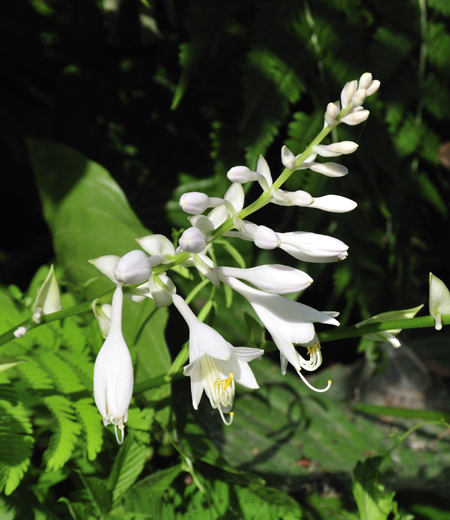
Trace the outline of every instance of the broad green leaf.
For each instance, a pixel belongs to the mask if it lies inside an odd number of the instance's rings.
[[[128,435],[120,449],[108,480],[108,489],[111,490],[114,503],[118,501],[134,483],[144,467],[146,460],[145,456],[147,447],[139,443],[130,435]]]
[[[57,261],[68,281],[83,286],[90,280],[85,292],[88,299],[96,297],[113,287],[111,281],[88,263],[89,259],[110,254],[121,255],[138,248],[135,238],[149,234],[130,207],[124,193],[103,167],[67,146],[48,140],[28,139],[30,155],[44,210],[44,215],[52,232]],[[167,317],[167,309],[155,310],[151,302],[135,303],[127,300],[124,305],[123,327],[125,339],[137,358],[136,382],[165,373],[170,365],[170,359],[163,333]],[[145,397],[167,399],[171,392],[167,384],[159,390],[147,393]],[[167,423],[168,412],[166,407],[159,415],[160,422]]]
[[[384,457],[377,456],[366,459],[363,463],[359,460],[353,473],[353,492],[358,508],[361,520],[386,520],[393,509],[395,492],[385,493],[384,488],[379,482],[380,476],[380,466]]]

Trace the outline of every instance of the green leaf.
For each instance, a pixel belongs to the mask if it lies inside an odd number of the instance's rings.
[[[2,356],[1,358],[0,356],[0,373],[5,371],[19,364],[24,362],[24,360],[18,360],[14,358]]]
[[[358,508],[360,514],[361,520],[386,520],[393,509],[395,492],[385,493],[384,488],[379,482],[380,473],[379,469],[384,457],[377,456],[366,459],[363,463],[359,460],[353,473],[353,492]]]
[[[78,152],[64,145],[49,140],[27,139],[30,155],[43,207],[45,218],[52,232],[54,246],[58,263],[62,268],[66,278],[74,284],[85,284],[89,279],[96,278],[86,291],[87,298],[93,298],[111,288],[111,282],[87,261],[90,259],[109,254],[122,255],[138,247],[134,239],[150,233],[144,228],[131,208],[122,190],[102,166],[88,159]]]
[[[87,299],[97,297],[112,287],[112,283],[87,261],[90,259],[109,254],[121,255],[138,248],[135,238],[149,234],[130,207],[124,193],[103,167],[67,146],[47,140],[29,139],[28,144],[32,163],[44,210],[44,215],[51,229],[58,263],[69,281],[78,285],[85,285],[89,280],[93,281],[85,290]],[[136,382],[165,373],[170,365],[170,358],[163,334],[167,318],[167,309],[155,310],[152,302],[148,301],[137,304],[127,300],[124,304],[123,326],[125,338],[130,348],[135,349],[137,360]],[[159,390],[146,393],[147,398],[158,398],[167,403],[170,392],[169,384]],[[165,424],[168,420],[168,407],[159,412],[159,420]]]
[[[145,456],[147,448],[139,443],[129,434],[120,448],[110,475],[108,481],[108,487],[112,492],[113,502],[116,503],[127,491],[134,483],[144,467],[146,460]]]
[[[82,473],[79,473],[81,479],[88,492],[91,499],[97,510],[101,515],[105,515],[111,510],[112,502],[112,492],[108,487],[106,482],[98,478],[84,476]]]

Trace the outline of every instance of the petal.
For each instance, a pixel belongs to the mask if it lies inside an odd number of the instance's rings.
[[[271,174],[270,169],[267,162],[264,157],[260,154],[257,164],[256,171],[262,175],[266,181],[267,185],[267,187],[271,187],[273,183]]]
[[[114,268],[117,263],[120,259],[120,257],[116,255],[104,255],[106,256],[99,257],[95,259],[88,260],[89,264],[90,263],[105,275],[112,281],[113,281],[116,285],[117,281],[114,275]]]
[[[163,235],[159,234],[151,235],[135,239],[143,249],[152,256],[157,254],[163,258],[163,263],[167,263],[169,257],[175,256],[175,250],[174,246],[170,240]]]
[[[345,213],[351,211],[357,207],[357,203],[350,199],[341,196],[335,195],[325,195],[327,196],[318,197],[314,198],[314,201],[307,207],[312,207],[326,211],[330,212],[339,213]]]

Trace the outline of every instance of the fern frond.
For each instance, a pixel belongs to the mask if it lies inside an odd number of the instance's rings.
[[[46,468],[48,471],[60,469],[69,459],[74,449],[81,427],[74,412],[74,408],[71,402],[63,396],[59,395],[54,395],[43,398],[43,402],[52,413],[55,419],[52,427],[53,433],[50,439],[49,445],[42,458],[46,464]]]
[[[80,421],[84,427],[84,431],[86,438],[86,448],[89,460],[95,460],[96,456],[101,450],[103,442],[103,427],[99,413],[93,402],[92,398],[84,398],[74,403],[75,410]]]
[[[34,440],[31,435],[32,431],[32,427],[24,408],[20,403],[14,406],[8,401],[0,401],[0,491],[4,490],[5,494],[9,495],[16,489],[28,468]]]
[[[34,356],[35,362],[43,369],[44,369],[52,380],[56,389],[65,394],[69,394],[75,392],[79,392],[85,390],[78,377],[68,364],[56,353],[46,352],[40,355],[40,352]]]

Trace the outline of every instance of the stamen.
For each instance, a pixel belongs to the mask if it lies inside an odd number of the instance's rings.
[[[318,389],[312,386],[306,379],[301,372],[297,370],[297,372],[300,377],[307,386],[314,391],[317,392],[321,393],[322,392],[326,392],[330,387],[332,383],[332,381],[328,379],[328,383],[326,387],[322,389]]]
[[[316,351],[321,348],[317,342],[315,342],[312,347],[309,344],[307,347],[307,355],[308,355],[312,356],[315,352]]]

